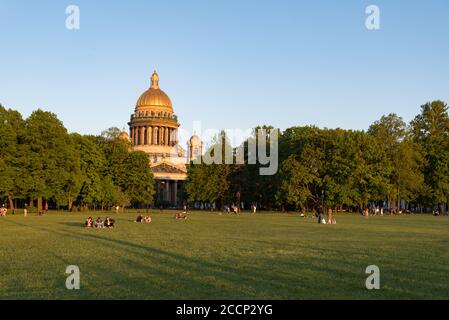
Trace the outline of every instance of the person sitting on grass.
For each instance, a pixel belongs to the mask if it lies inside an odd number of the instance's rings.
[[[328,224],[332,224],[333,218],[333,212],[331,208],[329,208],[328,211]]]
[[[91,217],[89,217],[86,221],[84,225],[85,228],[92,228],[93,226],[93,218]]]
[[[95,226],[97,228],[104,228],[104,224],[101,218],[102,217],[98,217],[96,221]]]
[[[143,217],[144,216],[140,215],[136,218],[135,222],[138,223],[142,223],[143,221]]]
[[[106,217],[104,224],[105,227],[108,228],[114,228],[114,226],[115,220],[111,219],[110,217]]]
[[[150,216],[146,216],[143,218],[143,222],[146,223],[151,223],[152,222],[152,218]]]
[[[178,212],[180,213],[176,213],[175,218],[176,220],[181,219],[187,219],[187,216],[184,214],[187,212]]]

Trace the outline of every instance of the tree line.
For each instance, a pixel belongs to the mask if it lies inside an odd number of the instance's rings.
[[[18,111],[7,109],[0,105],[0,201],[8,201],[8,205],[12,210],[17,206],[34,206],[41,212],[44,203],[49,203],[53,207],[61,209],[103,209],[115,206],[146,206],[152,203],[154,194],[154,179],[148,164],[150,160],[145,152],[130,152],[130,142],[120,138],[120,130],[116,128],[107,129],[101,136],[81,135],[76,133],[70,134],[55,114],[39,110],[33,112],[28,118],[24,119]]]
[[[446,211],[449,200],[449,120],[447,103],[440,101],[432,101],[421,106],[420,113],[410,123],[406,123],[402,118],[395,114],[386,115],[374,123],[365,131],[337,129],[322,129],[312,126],[287,128],[279,137],[279,171],[273,176],[259,176],[260,164],[248,165],[247,156],[244,164],[190,164],[184,192],[184,200],[215,203],[219,206],[232,203],[239,205],[243,202],[247,207],[255,203],[268,209],[275,208],[289,210],[308,211],[320,204],[331,208],[358,211],[372,204],[384,206],[388,203],[391,210],[408,209],[418,211],[425,211],[429,208],[439,208]],[[250,139],[256,139],[257,130],[275,130],[270,126],[255,127],[254,134],[244,144],[246,151]],[[213,142],[222,146],[228,144],[224,131]],[[213,143],[206,152],[213,152],[216,148]]]
[[[441,100],[422,104],[420,112],[409,124],[396,114],[385,115],[366,130],[323,129],[312,126],[288,128],[279,135],[279,171],[273,176],[259,175],[261,164],[248,164],[248,147],[251,141],[258,138],[255,133],[261,129],[269,132],[276,129],[270,126],[255,127],[254,134],[243,143],[245,158],[244,164],[188,164],[188,178],[180,195],[180,201],[189,202],[199,201],[215,204],[219,208],[226,204],[245,204],[247,208],[252,204],[269,209],[280,209],[306,211],[321,203],[328,207],[357,211],[371,204],[389,203],[392,210],[405,209],[424,210],[437,207],[446,211],[449,200],[449,120],[447,104]],[[154,199],[154,181],[146,152],[130,152],[130,141],[120,138],[120,129],[112,128],[97,136],[70,134],[54,113],[37,110],[25,120],[19,112],[0,106],[0,201],[8,201],[9,207],[29,205],[42,210],[43,203],[50,203],[53,207],[71,210],[75,208],[107,208],[113,206],[130,206],[139,207],[151,205]],[[210,153],[230,145],[224,131],[211,144],[205,153]]]

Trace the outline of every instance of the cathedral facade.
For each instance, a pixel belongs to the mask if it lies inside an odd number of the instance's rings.
[[[174,112],[171,100],[167,94],[159,88],[159,76],[156,71],[152,74],[150,88],[145,91],[138,99],[134,112],[131,116],[129,123],[129,137],[133,151],[142,151],[148,154],[150,161],[149,165],[153,173],[156,184],[156,202],[159,204],[165,204],[169,206],[174,207],[181,205],[178,196],[183,183],[187,178],[187,171],[186,164],[190,161],[202,154],[202,143],[199,137],[194,136],[189,139],[186,151],[180,146],[178,138],[178,130],[180,126],[178,118]]]

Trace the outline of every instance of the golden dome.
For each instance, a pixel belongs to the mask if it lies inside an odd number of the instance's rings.
[[[151,87],[141,95],[137,102],[136,107],[136,111],[142,108],[157,107],[157,109],[168,109],[167,111],[173,112],[172,102],[166,93],[159,88],[159,76],[155,70],[151,78]]]

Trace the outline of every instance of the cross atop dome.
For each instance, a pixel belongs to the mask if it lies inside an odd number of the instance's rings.
[[[155,69],[154,72],[151,78],[151,88],[155,89],[159,89],[159,77]]]

